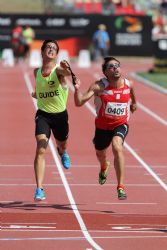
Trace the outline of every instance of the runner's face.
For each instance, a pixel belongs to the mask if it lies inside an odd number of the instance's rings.
[[[110,76],[115,78],[119,78],[121,76],[121,72],[120,65],[117,61],[113,60],[112,60],[107,63],[106,72],[107,76]]]
[[[53,59],[56,58],[57,54],[57,48],[56,44],[52,43],[47,43],[47,44],[44,50],[43,55],[47,57],[48,58],[52,59],[53,57]]]

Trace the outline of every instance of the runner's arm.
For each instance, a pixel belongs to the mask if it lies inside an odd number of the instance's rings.
[[[32,97],[36,99],[37,99],[36,93],[35,89],[31,94]],[[37,68],[35,69],[34,70],[34,78],[36,78],[36,73],[37,75],[38,68]]]
[[[136,95],[135,92],[134,87],[132,82],[131,81],[131,86],[130,90],[131,100],[130,109],[132,113],[135,111],[136,111],[137,107]]]
[[[76,77],[74,88],[75,89],[74,96],[74,101],[76,106],[81,106],[87,102],[94,94],[98,92],[99,89],[100,91],[100,87],[99,85],[95,83],[90,86],[88,90],[84,93],[81,93],[80,90],[80,80],[77,78]]]

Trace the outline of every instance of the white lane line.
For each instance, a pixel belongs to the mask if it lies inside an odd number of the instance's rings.
[[[55,223],[49,222],[17,222],[17,225],[48,225],[46,224],[51,225],[55,225],[58,223],[53,222]],[[8,222],[4,222],[6,223],[1,223],[3,226],[3,224],[11,226],[10,225],[12,224]]]
[[[66,241],[73,240],[71,241],[77,240],[77,241],[81,240],[85,240],[85,237],[44,237],[28,238],[30,237],[24,238],[14,238],[10,237],[12,238],[0,238],[0,241],[42,241],[40,240],[45,241]]]
[[[0,167],[33,167],[33,164],[0,164]],[[55,167],[55,164],[47,164],[47,167]]]
[[[150,174],[165,190],[166,192],[167,190],[167,186],[157,175],[144,161],[130,146],[131,145],[128,145],[125,141],[124,145],[125,147],[134,157]],[[96,112],[92,105],[88,102],[86,103],[85,104],[85,105],[91,113],[95,116],[96,116]],[[74,90],[74,89],[72,85],[70,83],[70,87],[73,92]]]
[[[52,174],[58,175],[59,174],[58,171],[52,171]],[[67,175],[71,175],[72,173],[70,171],[65,174]],[[54,167],[55,167],[55,166],[54,165]]]
[[[23,164],[13,164],[15,165],[11,164],[0,164],[0,168],[3,167],[31,167],[32,169],[33,165],[31,164],[27,164],[29,165]],[[73,164],[73,168],[99,168],[98,164],[93,165],[85,164],[86,165],[82,164]],[[127,168],[141,168],[141,165],[129,165],[127,166],[125,167]],[[152,168],[165,168],[166,170],[166,165],[152,165]],[[55,169],[55,164],[47,164],[46,168],[47,167],[54,167]],[[55,173],[58,173],[58,171],[55,171]],[[68,174],[70,173],[66,173],[66,175]]]
[[[123,226],[112,226],[111,229],[113,230],[117,230],[123,232],[130,232],[128,231],[133,232],[139,232],[152,231],[150,232],[157,231],[166,232],[167,230],[167,228],[161,228],[163,227],[156,228],[158,227],[141,227],[139,224],[139,227]]]
[[[79,212],[78,208],[74,199],[69,185],[65,175],[63,171],[58,157],[56,152],[52,138],[50,138],[49,143],[50,148],[56,165],[61,178],[66,192],[68,198],[72,208],[73,212],[75,215],[80,227],[82,232],[85,237],[85,238],[90,244],[92,246],[97,250],[102,250],[102,249],[93,239],[89,233],[83,220]],[[30,96],[33,90],[32,84],[28,75],[25,71],[24,73],[24,77]],[[37,109],[36,101],[32,97],[35,108]]]
[[[67,241],[72,240],[72,241],[76,240],[77,241],[81,240],[85,240],[85,237],[44,237],[30,238],[26,237],[28,238],[0,238],[0,241]],[[122,236],[96,236],[91,238],[96,239],[118,239],[119,237],[120,241],[122,239],[135,239],[152,238],[167,238],[167,235],[149,235],[133,236],[135,235],[128,236],[124,236],[120,235]],[[147,233],[149,232],[145,232],[143,233]],[[138,231],[137,233],[139,233]]]
[[[116,223],[118,224],[112,223],[114,224],[108,224],[106,225],[113,226],[132,226],[130,227],[138,226],[147,227],[145,226],[150,227],[154,225],[155,228],[160,227],[165,227],[165,230],[167,228],[166,224],[157,224],[143,223],[139,223],[141,224],[137,223],[138,224],[133,223],[124,223],[126,224],[122,223]]]
[[[99,236],[95,237],[92,238],[96,239],[119,239],[117,238],[122,239],[136,239],[140,238],[138,239],[142,238],[140,239],[147,238],[167,238],[167,236],[165,235],[149,235],[145,236],[147,235],[136,236],[132,235],[133,236],[124,236],[120,235],[122,236],[106,236],[102,237],[104,236],[98,237]],[[138,231],[137,233],[139,233]],[[146,233],[145,231],[144,233]]]
[[[156,184],[137,184],[133,183],[135,184],[131,183],[133,184],[126,184],[126,186],[133,187],[156,187],[160,185]],[[37,185],[35,184],[27,184],[19,183],[21,184],[15,183],[11,184],[10,182],[9,184],[3,183],[5,184],[0,184],[0,186],[6,187],[11,186],[33,186],[33,187]],[[100,184],[84,183],[78,183],[73,184],[68,184],[71,186],[85,186],[85,187],[89,186],[93,186],[101,188],[102,187],[98,185]],[[50,185],[50,187],[59,186],[63,186],[63,184],[50,184],[46,183],[46,185],[44,182],[44,185],[49,187]],[[111,183],[113,184],[105,184],[105,188],[107,186],[110,186],[115,187],[116,183]]]
[[[32,225],[11,225],[7,226],[2,226],[1,229],[37,229],[35,230],[39,229],[37,230],[42,229],[46,229],[44,230],[49,229],[56,229],[56,227],[46,226],[42,226],[36,225],[38,226]]]
[[[117,231],[116,229],[115,231],[113,229],[105,230],[88,230],[92,233],[97,234],[95,235],[103,233],[106,234],[116,232],[114,233],[120,233],[118,232],[118,228],[127,227],[128,227],[128,225],[132,226],[133,227],[134,225],[141,226],[139,225],[141,224],[124,224],[126,225],[122,224],[121,225],[119,224],[107,224],[107,226],[112,226],[109,228],[113,228],[113,226],[117,227]],[[80,230],[64,230],[56,229],[54,230],[40,230],[40,232],[42,231],[55,232],[60,233],[58,232],[65,233],[63,232],[67,233],[65,232],[72,233],[80,233]],[[36,230],[28,230],[22,229],[18,230],[17,228],[17,230],[8,228],[4,228],[6,229],[3,229],[3,231],[18,232],[24,231],[28,232],[34,231]],[[159,228],[156,228],[155,226],[154,230],[158,229],[162,231],[158,232],[155,233],[162,233],[163,229],[165,231],[167,230],[166,225],[160,225],[159,224]],[[150,224],[146,225],[151,227],[149,228],[152,228],[153,225],[148,225]],[[166,227],[164,228],[162,228],[162,226]],[[142,227],[144,224],[141,225]]]
[[[139,233],[155,234],[164,234],[165,231],[165,234],[167,230],[162,229],[158,229],[157,232],[155,229],[151,231],[147,230],[142,230],[144,231],[138,230],[125,231],[123,230],[119,231],[115,229],[116,230],[112,230],[108,232],[107,233],[113,233],[111,234],[116,233],[118,234],[123,233],[136,233],[141,234]],[[32,230],[20,229],[14,230],[16,229],[2,229],[2,230],[0,229],[1,233],[2,231],[5,232],[26,232],[27,234],[31,232],[42,232],[53,233],[51,232],[57,233],[59,232],[64,233],[62,232],[64,231],[56,230],[57,229],[53,230],[51,229],[47,230],[39,229],[41,230],[37,229],[39,230],[36,229]],[[101,233],[99,232],[94,232],[90,230],[91,233]],[[100,232],[103,234],[107,232],[102,231],[104,232]],[[64,232],[69,232],[67,231],[69,230],[65,231]]]
[[[164,119],[160,117],[160,116],[153,112],[149,109],[144,106],[144,105],[139,102],[137,102],[138,107],[143,111],[148,114],[155,119],[160,123],[164,125],[165,126],[167,126],[167,120]]]
[[[33,167],[33,165],[31,164],[0,164],[0,167]]]
[[[144,203],[146,202],[140,203],[128,203],[124,202],[120,203],[116,203],[102,202],[96,202],[96,204],[100,204],[104,205],[102,204],[109,205],[124,205],[122,206],[127,205],[156,205],[159,203]]]
[[[150,165],[147,165],[144,161],[131,147],[125,142],[124,146],[125,144],[125,146],[128,150],[134,157],[137,161],[141,163],[141,164],[152,176],[165,190],[166,192],[167,190],[167,186],[161,179],[149,166]]]
[[[147,85],[153,88],[154,89],[158,90],[159,91],[164,94],[167,94],[167,89],[164,88],[156,84],[149,80],[144,78],[145,77],[140,76],[134,72],[133,73],[132,71],[131,76],[137,80],[138,81],[145,84],[146,85]]]

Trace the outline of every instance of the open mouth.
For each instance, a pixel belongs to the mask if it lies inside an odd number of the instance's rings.
[[[50,50],[48,53],[49,56],[53,56],[54,55],[53,51]]]

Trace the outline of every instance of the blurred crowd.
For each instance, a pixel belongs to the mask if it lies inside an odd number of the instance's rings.
[[[0,1],[0,11],[3,13],[17,13],[15,14],[24,13],[31,14],[35,12],[42,14],[67,14],[71,13],[72,14],[92,14],[115,15],[129,14],[134,15],[148,15],[152,17],[153,22],[154,26],[153,31],[153,36],[157,36],[160,34],[167,34],[167,0],[40,0],[36,1],[32,0],[19,0],[21,1],[19,5],[19,12],[16,4],[12,5],[16,0],[11,1],[10,5],[6,5],[2,4],[5,0],[2,1]],[[7,6],[12,6],[14,6],[12,10],[7,8]],[[24,9],[26,5],[26,10]],[[32,10],[32,5],[34,7]]]
[[[156,36],[160,34],[167,34],[167,0],[112,0],[47,0],[48,9],[45,10],[53,14],[55,11],[53,7],[53,2],[57,10],[60,9],[64,12],[76,13],[81,14],[85,13],[87,14],[96,13],[110,15],[110,14],[119,15],[123,14],[140,15],[148,15],[152,17],[153,22],[154,26],[153,31],[153,36]],[[49,9],[49,3],[50,3],[53,8]]]

